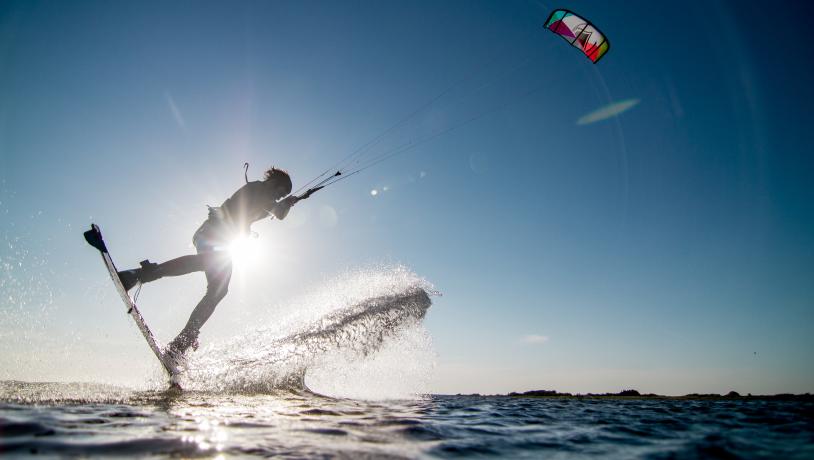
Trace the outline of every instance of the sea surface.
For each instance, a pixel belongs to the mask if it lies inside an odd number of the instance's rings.
[[[166,377],[153,359],[155,375],[140,375],[134,379],[110,373],[104,374],[124,380],[105,380],[89,375],[90,383],[31,383],[4,376],[0,383],[0,457],[113,457],[236,458],[259,457],[298,458],[426,458],[485,457],[508,458],[814,458],[814,408],[811,402],[746,400],[595,399],[420,395],[427,393],[436,360],[431,338],[422,321],[439,295],[430,284],[404,267],[376,268],[341,275],[282,309],[297,313],[285,321],[257,321],[242,334],[202,345],[182,364],[181,392],[166,392]],[[129,342],[147,352],[143,339],[134,326]],[[20,362],[21,369],[5,369],[6,373],[25,372],[25,362]],[[79,356],[60,354],[68,365]]]
[[[404,400],[369,401],[331,398],[304,391],[279,391],[262,394],[172,393],[153,391],[135,391],[99,385],[0,382],[0,454],[4,456],[77,457],[117,456],[227,458],[256,457],[307,458],[440,458],[471,457],[533,458],[787,458],[814,458],[814,402],[735,400],[566,399],[487,396],[428,396]]]

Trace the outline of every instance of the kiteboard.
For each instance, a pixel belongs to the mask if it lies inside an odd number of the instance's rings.
[[[84,232],[85,239],[88,243],[99,251],[115,287],[125,305],[126,311],[133,319],[153,352],[170,378],[171,388],[180,389],[179,380],[179,371],[175,362],[165,355],[161,350],[159,344],[150,330],[133,299],[129,295],[125,289],[118,275],[118,271],[110,255],[102,236],[100,229],[96,224],[92,224],[90,230]]]

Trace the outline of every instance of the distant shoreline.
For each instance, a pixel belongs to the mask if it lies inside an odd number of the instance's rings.
[[[780,401],[814,401],[814,395],[809,393],[799,394],[753,395],[752,394],[742,395],[734,391],[724,394],[701,394],[695,393],[678,396],[659,395],[651,393],[643,394],[635,390],[625,390],[618,393],[603,393],[599,394],[591,393],[582,394],[562,393],[552,390],[534,390],[523,392],[513,392],[506,394],[485,395],[477,394],[457,394],[453,396],[499,397],[528,398],[573,399],[609,399],[622,400],[626,399],[635,400],[647,399],[660,400],[758,400],[767,401],[771,400]]]
[[[651,393],[643,394],[636,390],[629,389],[616,393],[562,393],[555,390],[534,390],[522,392],[511,392],[507,394],[483,394],[477,393],[461,394],[448,394],[434,393],[427,395],[440,396],[498,398],[523,398],[577,400],[602,399],[613,400],[665,400],[744,401],[783,401],[814,402],[814,394],[809,393],[799,394],[784,393],[771,395],[754,395],[750,393],[742,395],[735,391],[731,391],[725,394],[701,394],[695,393],[683,395],[662,395]],[[0,380],[0,403],[9,401],[7,395],[20,395],[26,392],[41,388],[52,390],[56,387],[62,387],[68,390],[74,389],[91,390],[115,396],[117,391],[128,393],[152,393],[161,394],[161,390],[140,390],[108,384],[88,382],[42,382],[14,380]]]

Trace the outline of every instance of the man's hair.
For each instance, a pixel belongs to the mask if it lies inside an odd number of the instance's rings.
[[[293,187],[291,179],[288,173],[284,170],[274,167],[272,167],[264,173],[264,181],[273,181],[278,183],[287,185],[288,193],[290,193]]]

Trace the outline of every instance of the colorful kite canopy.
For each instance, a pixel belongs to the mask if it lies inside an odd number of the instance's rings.
[[[556,34],[560,36],[575,47],[581,50],[591,61],[595,63],[604,56],[609,49],[609,43],[604,34],[600,31],[590,22],[574,13],[567,10],[560,9],[552,12],[547,21],[545,27]]]

